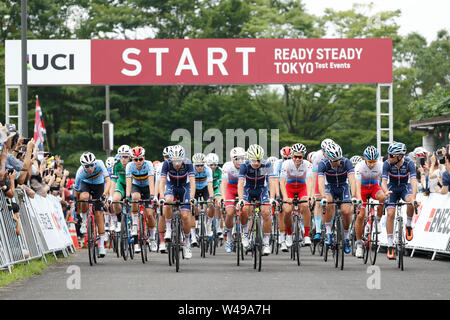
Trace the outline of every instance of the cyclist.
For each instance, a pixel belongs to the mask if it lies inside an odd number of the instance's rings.
[[[286,146],[282,148],[281,147],[280,152],[281,158],[276,161],[274,169],[276,178],[275,183],[275,189],[276,197],[281,203],[280,192],[280,180],[279,182],[282,167],[283,163],[288,160],[292,159],[292,151],[290,146]],[[284,212],[285,211],[281,210],[278,217],[279,223],[278,221],[279,227],[279,242],[281,243],[281,247],[282,251],[287,252],[287,247],[285,242],[286,240],[286,232],[285,223]]]
[[[282,243],[281,248],[283,251],[292,246],[292,213],[293,209],[292,200],[297,194],[299,200],[310,200],[313,194],[312,171],[312,166],[310,162],[305,159],[306,153],[306,148],[303,144],[297,143],[292,146],[293,159],[285,161],[283,164],[280,177],[280,187],[283,198],[283,201],[290,203],[283,205],[284,221],[286,228],[286,241]],[[305,245],[311,245],[311,241],[309,236],[311,217],[311,213],[309,207],[309,203],[302,203],[300,206],[300,210],[303,217],[303,221],[305,230]]]
[[[177,196],[181,202],[190,202],[195,205],[195,195],[196,191],[195,182],[195,172],[191,161],[185,157],[185,151],[183,147],[179,145],[175,145],[170,148],[169,153],[169,159],[164,161],[163,166],[161,171],[160,190],[165,190],[164,196],[165,198],[160,200],[161,205],[165,202],[172,202]],[[184,256],[187,260],[192,258],[192,254],[190,246],[191,213],[190,209],[190,205],[183,205],[180,210],[183,230],[185,234],[185,240],[183,248],[184,252]],[[164,206],[163,211],[165,218],[166,231],[164,237],[166,241],[171,241],[171,224],[173,213],[172,206]]]
[[[164,215],[161,213],[159,217],[158,224],[158,231],[160,238],[159,250],[162,254],[166,253],[166,245],[164,239],[164,234],[166,230],[165,221]],[[155,162],[153,162],[155,169],[155,196],[159,199],[164,198],[164,190],[160,190],[160,181],[161,173],[163,162],[161,162],[155,166]],[[169,159],[169,151],[172,146],[168,146],[163,149],[162,153],[164,161]]]
[[[76,175],[74,188],[75,192],[75,198],[78,200],[88,200],[92,194],[93,199],[106,199],[108,195],[108,191],[110,187],[110,180],[108,172],[102,160],[96,160],[95,155],[90,152],[84,152],[80,158],[81,165],[77,171]],[[100,238],[99,245],[99,256],[103,258],[107,254],[104,246],[105,240],[105,228],[103,212],[101,203],[98,202],[94,204],[95,218]],[[82,221],[82,229],[86,230],[87,218],[89,207],[88,203],[80,203],[77,206],[78,210],[81,211]]]
[[[127,145],[123,145],[118,148],[117,154],[119,161],[116,162],[113,169],[112,182],[112,189],[113,191],[112,196],[112,200],[116,202],[121,201],[125,197],[126,181],[126,172],[125,168],[129,162],[131,155],[131,148]],[[112,211],[116,216],[120,223],[121,219],[122,206],[118,204],[111,204]],[[121,224],[117,222],[116,227],[116,232],[120,232]]]
[[[272,221],[272,213],[270,205],[275,205],[274,195],[275,195],[274,171],[271,163],[267,161],[263,161],[264,153],[264,149],[257,144],[249,145],[247,152],[249,160],[240,166],[238,188],[239,204],[241,207],[247,204],[243,209],[242,216],[243,233],[242,242],[244,250],[249,247],[248,234],[248,219],[250,211],[249,203],[255,198],[261,203],[261,211],[263,219],[263,255],[269,255],[271,251],[269,242],[271,233]],[[266,176],[269,176],[269,186],[267,186]]]
[[[109,195],[112,195],[114,190],[114,184],[112,183],[114,180],[113,174],[113,170],[115,163],[116,162],[115,157],[108,157],[106,160],[105,164],[110,178],[111,179],[110,188],[108,192],[109,197],[108,198],[109,202],[111,200],[111,196]],[[109,210],[107,210],[104,215],[105,219],[105,229],[106,231],[113,230],[114,227],[115,229],[115,219],[112,217],[116,218],[116,216],[112,214],[110,214]]]
[[[217,231],[219,238],[223,238],[223,233],[222,229],[221,224],[223,225],[223,221],[221,213],[221,203],[223,199],[220,186],[222,181],[222,169],[218,166],[219,162],[219,156],[214,153],[209,153],[206,157],[206,163],[212,171],[213,177],[213,186],[215,201],[215,215]]]
[[[325,205],[329,201],[337,200],[346,201],[350,201],[350,190],[352,194],[352,201],[355,205],[357,201],[355,197],[356,193],[356,189],[354,173],[354,169],[349,159],[342,156],[342,148],[334,142],[327,145],[325,149],[327,159],[322,160],[319,164],[318,169],[319,188],[321,199],[321,206]],[[352,210],[350,204],[342,204],[341,209],[344,227],[344,240],[345,238],[344,250],[346,254],[351,253],[348,229],[352,218]],[[327,206],[325,218],[326,236],[326,244],[331,247],[332,241],[331,228],[332,226],[331,219],[334,214],[334,206]],[[348,179],[350,183],[350,189],[347,181]],[[325,180],[329,183],[325,186]]]
[[[138,146],[131,149],[131,153],[133,162],[128,163],[126,167],[126,199],[131,199],[135,201],[142,200],[154,200],[154,170],[152,162],[145,159],[145,148]],[[144,206],[148,229],[150,230],[150,251],[156,251],[157,247],[155,239],[156,227],[154,215],[149,203],[145,203]],[[140,246],[137,240],[137,234],[138,214],[139,206],[137,203],[133,203],[131,207],[133,225],[131,235],[135,237],[135,252],[140,253]]]
[[[208,201],[208,209],[204,211],[206,211],[206,236],[210,238],[213,234],[212,227],[212,220],[214,217],[214,210],[212,201],[214,192],[213,189],[213,183],[212,170],[205,165],[206,161],[206,156],[202,153],[197,153],[193,155],[192,160],[195,170],[196,192],[195,197],[197,201],[200,201],[202,197],[204,201]],[[195,217],[192,217],[191,236],[192,244],[197,244],[195,230]],[[196,207],[196,216],[198,216],[200,208]]]
[[[386,196],[389,196],[389,203],[396,203],[400,198],[407,202],[416,202],[417,189],[416,170],[414,161],[409,158],[405,157],[406,153],[406,145],[399,142],[394,142],[388,146],[387,154],[389,158],[383,163],[382,178],[382,188]],[[393,237],[395,213],[395,206],[389,205],[387,208],[387,215],[386,226],[388,246],[387,255],[388,259],[395,259],[395,254],[393,244]],[[406,240],[410,242],[413,238],[413,230],[411,225],[412,217],[414,213],[414,207],[408,204],[407,209],[406,234]]]
[[[316,198],[320,196],[319,190],[318,177],[318,166],[320,162],[324,159],[326,159],[326,155],[325,150],[326,146],[334,141],[326,137],[321,143],[321,149],[315,152],[311,156],[311,161],[313,168],[313,188]],[[315,206],[314,212],[315,232],[314,241],[321,241],[322,215],[322,211],[319,206]],[[325,180],[325,184],[327,183]]]
[[[363,202],[355,223],[356,243],[356,252],[355,254],[357,258],[363,258],[363,250],[361,240],[363,232],[363,225],[366,212],[365,207],[366,209],[367,195],[374,199],[378,200],[381,205],[377,207],[377,215],[376,220],[378,232],[381,232],[381,227],[380,222],[383,211],[382,203],[385,201],[385,195],[380,186],[383,163],[379,159],[379,154],[377,148],[373,146],[368,146],[363,153],[364,160],[358,163],[355,168],[356,189],[357,195],[357,199]]]
[[[225,220],[225,231],[227,235],[227,239],[225,243],[225,250],[228,254],[232,252],[232,239],[233,219],[236,212],[236,204],[233,202],[238,195],[238,190],[237,190],[239,175],[239,171],[241,164],[245,162],[246,153],[244,149],[240,147],[236,147],[230,151],[230,155],[231,161],[225,163],[222,169],[223,173],[221,186],[222,192],[225,196],[225,211],[226,215]]]

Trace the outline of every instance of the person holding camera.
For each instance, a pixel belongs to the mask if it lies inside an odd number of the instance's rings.
[[[442,183],[441,194],[446,194],[449,192],[450,180],[450,154],[449,150],[450,144],[445,148],[443,148],[440,150],[445,160],[445,169],[442,175]]]

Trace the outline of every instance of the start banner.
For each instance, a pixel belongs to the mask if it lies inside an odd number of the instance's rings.
[[[365,83],[391,83],[393,78],[392,71],[392,39],[153,39],[148,40],[28,40],[28,73],[29,85],[119,85],[238,84]],[[20,40],[6,40],[5,85],[20,85],[21,66]]]

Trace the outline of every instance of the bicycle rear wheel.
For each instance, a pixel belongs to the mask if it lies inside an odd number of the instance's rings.
[[[141,258],[144,265],[147,260],[147,247],[146,242],[147,244],[146,237],[146,223],[144,215],[140,214],[139,217],[139,244],[141,251]]]
[[[121,224],[120,239],[120,246],[121,254],[124,259],[124,261],[126,261],[128,257],[128,252],[129,252],[128,248],[129,244],[128,235],[127,216],[124,214],[122,214]]]
[[[300,266],[300,249],[301,251],[300,235],[301,231],[300,230],[301,226],[300,225],[299,219],[297,217],[296,222],[294,228],[294,246],[293,244],[294,250],[294,259],[296,258],[298,266]]]
[[[342,216],[339,216],[336,220],[337,224],[336,235],[336,265],[334,266],[338,267],[340,263],[340,269],[343,270],[344,264],[344,259],[345,255],[344,248],[345,243],[344,234],[344,230]]]
[[[402,217],[398,217],[397,232],[398,239],[397,240],[398,263],[398,268],[400,268],[403,272],[404,268],[404,248],[403,229],[403,221]]]
[[[205,232],[206,234],[205,227],[204,214],[202,213],[200,213],[200,235],[199,239],[200,245],[200,253],[202,258],[205,258],[206,254],[207,244],[206,237]]]
[[[256,249],[255,253],[256,253],[255,257],[257,264],[259,273],[261,271],[262,263],[262,247],[263,247],[261,222],[259,217],[257,217],[256,222],[256,236],[255,240],[256,244]]]
[[[363,260],[364,264],[366,264],[368,260],[369,256],[370,246],[370,242],[371,234],[369,230],[368,232],[368,228],[370,231],[368,224],[372,223],[371,222],[368,218],[369,217],[365,217],[364,222],[363,229],[364,231],[362,239],[363,245],[364,254],[363,255]]]
[[[181,225],[179,219],[179,217],[177,217],[175,224],[175,231],[176,229],[174,243],[175,256],[175,260],[176,272],[180,271],[179,270],[180,257],[181,241]]]

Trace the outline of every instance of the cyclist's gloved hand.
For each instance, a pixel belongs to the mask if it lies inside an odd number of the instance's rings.
[[[277,203],[275,199],[269,199],[270,204],[275,207]]]
[[[241,207],[243,207],[245,203],[243,199],[240,199],[238,202],[238,206]]]
[[[159,204],[162,205],[165,203],[165,198],[164,200],[163,198],[159,200]]]
[[[320,206],[323,206],[327,204],[327,200],[324,198],[322,198],[320,202]]]
[[[354,197],[351,199],[351,202],[355,205],[357,205],[361,202],[359,200]]]
[[[193,199],[190,199],[190,202],[194,205],[196,205],[197,201],[195,198],[191,198]]]

